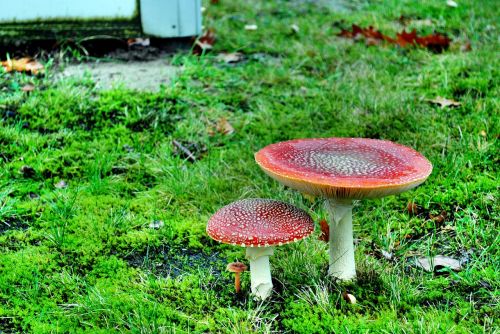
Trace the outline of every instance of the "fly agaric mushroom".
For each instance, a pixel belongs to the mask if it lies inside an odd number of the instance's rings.
[[[314,223],[308,213],[290,204],[269,199],[244,199],[232,203],[218,210],[210,219],[207,225],[207,232],[210,237],[219,242],[246,247],[246,257],[250,262],[251,290],[254,295],[263,300],[269,296],[273,288],[269,262],[269,258],[273,253],[273,247],[297,241],[306,237],[314,231]]]
[[[270,176],[285,185],[311,195],[326,197],[326,205],[331,217],[329,240],[329,274],[344,281],[356,278],[352,225],[352,214],[353,200],[368,198],[377,198],[400,193],[417,186],[425,181],[432,171],[432,165],[423,155],[408,147],[388,141],[382,140],[358,138],[320,138],[316,139],[299,139],[269,145],[256,153],[255,158],[260,167]]]
[[[247,270],[247,266],[246,265],[238,261],[228,264],[226,268],[229,272],[231,272],[235,273],[235,289],[236,293],[240,293],[240,273],[241,273]]]

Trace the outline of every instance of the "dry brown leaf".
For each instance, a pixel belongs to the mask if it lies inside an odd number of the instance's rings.
[[[321,234],[318,238],[318,240],[328,242],[329,240],[329,226],[326,220],[324,219],[323,219],[319,222],[320,224]]]
[[[434,99],[428,99],[427,101],[434,104],[438,104],[441,108],[450,107],[457,107],[461,106],[461,103],[457,101],[449,99],[439,96],[438,96]]]
[[[465,43],[460,46],[460,51],[463,52],[469,52],[473,49],[472,48],[470,41],[466,41]]]
[[[31,58],[25,57],[18,59],[10,59],[5,61],[1,61],[2,66],[6,72],[10,72],[14,71],[19,72],[27,72],[33,74],[44,73],[44,67],[41,63]]]
[[[411,215],[417,215],[419,213],[419,209],[417,204],[415,202],[410,201],[407,205],[407,212]]]
[[[204,34],[197,38],[194,44],[192,51],[193,54],[197,55],[201,55],[206,52],[210,51],[212,49],[215,42],[215,33],[213,29],[208,29]]]
[[[438,255],[431,258],[429,257],[425,257],[417,258],[415,262],[416,266],[423,269],[428,272],[432,272],[436,270],[444,267],[456,271],[462,270],[461,264],[459,260],[446,256]]]
[[[367,28],[363,28],[357,25],[353,24],[350,30],[344,29],[336,36],[357,40],[365,40],[367,45],[373,45],[378,44],[384,41],[388,43],[397,45],[401,47],[414,46],[419,46],[424,47],[432,51],[439,52],[448,48],[451,41],[447,36],[437,33],[421,37],[418,36],[415,29],[411,32],[407,32],[404,30],[400,33],[398,33],[395,39],[385,35],[371,26]]]
[[[446,221],[447,216],[448,216],[447,212],[443,210],[443,211],[439,212],[441,213],[437,215],[429,214],[430,219],[437,223],[437,224],[441,224]]]
[[[217,121],[216,128],[217,132],[218,132],[224,135],[230,135],[235,132],[233,127],[226,118],[222,117]]]
[[[229,135],[235,132],[234,128],[229,122],[226,118],[222,117],[218,119],[216,123],[209,122],[209,124],[207,130],[209,136],[213,136],[217,133],[219,133],[223,135]]]
[[[127,40],[127,43],[129,47],[139,46],[140,47],[145,47],[150,46],[150,39],[148,38],[131,38]]]
[[[347,303],[352,304],[356,304],[357,300],[355,296],[349,293],[345,292],[343,294],[343,298]]]
[[[244,59],[244,55],[242,53],[238,52],[233,52],[235,53],[222,53],[217,56],[217,59],[228,64],[232,63],[236,63],[241,61]]]

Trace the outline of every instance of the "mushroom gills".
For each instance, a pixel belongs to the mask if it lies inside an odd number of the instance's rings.
[[[270,296],[273,287],[270,269],[269,256],[273,255],[274,251],[272,247],[253,247],[251,248],[246,248],[246,257],[250,263],[251,289],[252,292],[258,299],[263,300]]]

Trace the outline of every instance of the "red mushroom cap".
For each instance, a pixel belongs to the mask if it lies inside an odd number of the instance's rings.
[[[303,239],[312,233],[314,229],[314,224],[312,219],[307,212],[284,202],[267,199],[244,199],[232,203],[218,210],[210,219],[207,225],[207,232],[210,237],[217,241],[247,247],[262,247],[285,244]]]
[[[255,158],[260,167],[269,175],[283,184],[309,194],[338,199],[357,199],[383,197],[387,195],[396,194],[415,187],[425,181],[432,171],[432,165],[423,155],[410,148],[390,141],[360,138],[319,138],[317,139],[302,139],[287,141],[269,145],[256,153]]]

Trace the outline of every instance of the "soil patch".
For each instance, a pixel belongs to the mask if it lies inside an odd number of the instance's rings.
[[[128,89],[142,91],[158,91],[162,85],[168,85],[176,75],[180,72],[180,68],[175,66],[170,65],[169,61],[165,59],[155,59],[157,60],[145,61],[113,62],[104,62],[86,63],[74,65],[69,65],[62,73],[62,78],[70,78],[79,79],[90,78],[95,82],[98,89],[105,90],[109,90],[118,87],[124,87]]]
[[[188,249],[175,249],[164,246],[158,247],[148,247],[145,251],[131,253],[124,258],[130,266],[142,269],[163,277],[176,277],[186,273],[190,273],[202,271],[209,271],[214,275],[220,277],[223,271],[226,267],[226,260],[220,257],[218,253],[214,253],[209,255]]]

